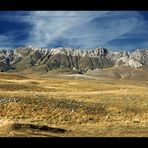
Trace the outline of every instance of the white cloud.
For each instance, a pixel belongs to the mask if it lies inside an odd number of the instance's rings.
[[[46,47],[50,44],[55,41],[59,38],[68,39],[68,41],[67,45],[71,45],[72,46],[77,45],[83,48],[83,47],[87,47],[89,48],[93,47],[97,40],[97,44],[102,45],[114,39],[131,31],[137,27],[143,26],[143,22],[145,21],[140,21],[138,20],[142,18],[141,17],[137,12],[109,11],[111,12],[105,11],[38,11],[34,12],[30,12],[30,16],[26,19],[32,24],[33,29],[30,32],[30,36],[28,44],[39,47]],[[92,20],[96,18],[101,19],[97,27],[96,25],[93,29],[93,21]],[[73,42],[72,38],[78,38],[77,42]],[[86,23],[92,21],[89,25],[85,26]],[[83,26],[82,30],[78,27]],[[70,32],[66,34],[65,32]]]
[[[33,18],[35,19],[30,20],[30,22],[33,26],[33,28],[30,33],[30,44],[32,44],[36,46],[42,46],[46,47],[47,46],[58,38],[61,37],[64,32],[72,27],[84,24],[84,23],[88,22],[94,18],[104,15],[104,14],[108,12],[104,11],[100,12],[92,11],[94,12],[76,11],[43,11],[39,12],[34,12],[30,13],[32,19]],[[70,34],[69,36],[71,36]]]
[[[107,45],[111,41],[118,38],[125,38],[130,36],[125,34],[132,33],[138,35],[139,33],[143,33],[144,28],[146,28],[146,22],[140,15],[140,14],[134,11],[32,11],[20,12],[9,15],[1,16],[0,19],[1,21],[4,20],[15,22],[24,22],[32,27],[25,31],[30,34],[25,44],[28,44],[37,47],[48,47],[48,45],[55,43],[60,38],[67,46],[72,47],[78,46],[82,48],[93,48],[97,45]],[[0,40],[1,46],[11,46],[15,42],[14,38],[14,34],[18,35],[16,34],[22,31],[18,29],[8,33],[8,36],[0,34]],[[94,19],[98,20],[97,24],[93,21]],[[20,42],[24,41],[17,41]]]
[[[83,47],[88,48],[86,47],[91,48],[97,45],[104,45],[112,40],[116,39],[125,34],[130,32],[136,29],[137,32],[138,32],[138,28],[137,30],[136,28],[142,27],[144,25],[143,20],[139,21],[140,18],[141,20],[141,16],[138,13],[134,12],[133,11],[131,16],[131,12],[110,12],[108,13],[107,13],[102,16],[98,17],[98,21],[100,20],[96,26],[93,25],[93,22],[88,25],[86,25],[84,24],[82,28],[77,30],[76,32],[70,31],[69,33],[65,34],[63,34],[64,38],[71,39],[70,41],[69,39],[69,44],[73,45],[76,44],[83,48]],[[71,38],[78,38],[77,37],[82,38],[74,42],[73,41]]]

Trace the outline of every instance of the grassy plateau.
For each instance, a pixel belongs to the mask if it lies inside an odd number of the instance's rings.
[[[31,75],[15,73],[0,73],[0,136],[3,137],[54,137],[148,137],[148,82],[122,79],[104,78],[95,78],[87,76],[68,76],[65,74],[48,74],[46,75],[30,74]]]

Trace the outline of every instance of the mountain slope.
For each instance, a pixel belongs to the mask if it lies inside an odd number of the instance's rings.
[[[27,47],[23,47],[12,50],[0,50],[0,71],[8,71],[13,70],[20,71],[26,69],[31,69],[37,71],[43,72],[47,72],[50,70],[61,69],[70,71],[83,72],[81,73],[86,72],[90,70],[93,70],[97,68],[102,69],[117,66],[123,66],[135,68],[148,65],[148,49],[138,49],[135,51],[130,53],[130,52],[123,51],[115,52],[108,50],[104,48],[98,48],[94,50],[85,50],[66,48],[56,48],[48,49],[38,48],[34,48],[31,46],[25,46]]]

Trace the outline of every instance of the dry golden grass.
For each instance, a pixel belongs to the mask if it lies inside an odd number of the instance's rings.
[[[37,75],[23,76],[21,75],[4,73],[0,75],[0,135],[3,136],[51,136],[118,136],[148,136],[148,132],[147,128],[148,122],[148,88],[146,83],[124,80],[123,79],[119,80],[108,79],[104,80],[83,79],[79,78],[76,79],[64,76],[56,75],[45,76]],[[21,123],[39,125],[45,125],[53,127],[63,128],[71,132],[67,132],[63,134],[57,133],[53,133],[42,131],[35,131],[31,129],[26,129],[16,130],[12,129],[13,123]]]

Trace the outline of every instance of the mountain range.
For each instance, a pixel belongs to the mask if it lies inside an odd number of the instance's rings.
[[[130,52],[124,51],[112,51],[112,50],[101,47],[95,49],[89,50],[82,49],[62,48],[63,47],[57,48],[49,48],[51,49],[44,48],[35,48],[31,46],[24,46],[26,47],[22,47],[14,49],[7,50],[5,49],[1,49],[0,52],[0,70],[1,72],[10,71],[19,71],[27,69],[32,69],[35,71],[45,72],[45,73],[52,70],[64,70],[76,72],[80,73],[84,73],[95,69],[102,69],[112,67],[116,67],[121,66],[135,68],[144,67],[142,66],[147,67],[148,65],[148,49],[138,49],[134,51]]]

